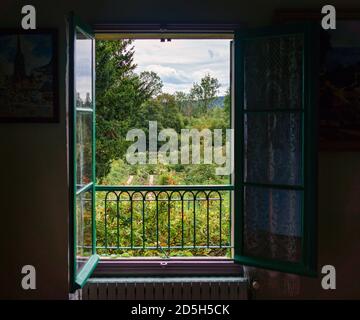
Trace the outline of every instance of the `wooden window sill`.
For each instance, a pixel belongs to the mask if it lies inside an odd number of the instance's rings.
[[[243,277],[243,267],[240,265],[235,263],[232,259],[206,258],[182,258],[160,259],[155,258],[149,259],[138,259],[100,259],[92,277],[105,277],[134,276],[157,276],[161,277],[166,276],[232,276]]]

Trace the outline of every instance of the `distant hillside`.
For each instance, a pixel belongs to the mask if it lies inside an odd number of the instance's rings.
[[[211,104],[211,107],[222,107],[220,108],[224,107],[224,104],[225,96],[219,96],[221,97],[217,97]]]
[[[220,97],[216,97],[214,100],[210,105],[211,109],[213,107],[218,107],[223,108],[224,106],[224,104],[225,96],[218,96]],[[196,106],[197,102],[198,101],[194,101],[188,100],[188,104],[190,102],[192,105]]]

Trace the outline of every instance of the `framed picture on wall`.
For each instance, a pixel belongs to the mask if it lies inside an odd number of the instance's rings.
[[[319,146],[321,150],[340,151],[353,151],[360,150],[360,12],[355,10],[349,10],[345,11],[337,10],[336,19],[336,30],[325,30],[320,27],[320,50],[319,55],[320,59],[319,90]],[[280,23],[284,23],[306,21],[318,21],[320,23],[323,16],[320,9],[316,11],[280,10],[275,13],[275,22]]]
[[[57,31],[53,29],[21,30],[14,30],[6,29],[0,31],[0,122],[59,122],[58,82],[58,68]]]

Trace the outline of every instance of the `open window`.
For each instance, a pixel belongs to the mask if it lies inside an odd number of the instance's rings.
[[[236,32],[234,49],[235,69],[234,75],[235,117],[235,159],[236,163],[235,180],[235,260],[239,263],[286,272],[313,275],[316,269],[316,168],[317,163],[315,121],[314,86],[316,53],[314,41],[315,30],[309,25],[290,25],[265,29],[246,33]]]
[[[95,79],[94,58],[94,38],[91,29],[74,16],[70,15],[69,28],[69,122],[70,170],[70,210],[71,214],[70,221],[71,226],[70,235],[72,249],[70,255],[70,278],[72,290],[76,290],[84,285],[96,266],[99,258],[96,254],[95,197],[95,102],[94,83]],[[79,74],[85,75],[79,80]],[[78,97],[83,95],[82,100]]]
[[[70,161],[73,161],[72,172],[71,201],[73,245],[71,278],[75,289],[84,285],[96,266],[99,259],[96,253],[141,250],[154,250],[165,252],[172,250],[202,250],[207,253],[213,249],[223,252],[230,252],[232,261],[242,265],[247,265],[293,273],[313,275],[316,269],[316,148],[314,93],[315,58],[314,33],[309,26],[290,26],[247,32],[232,30],[231,55],[231,98],[232,112],[230,120],[234,129],[234,149],[235,169],[229,184],[215,185],[97,185],[95,171],[95,96],[94,92],[95,70],[94,36],[91,29],[72,16],[70,27],[70,80],[69,84],[70,100]],[[188,33],[194,35],[194,29],[179,28],[168,32],[173,37]],[[96,209],[101,217],[101,229],[96,229]],[[171,227],[177,230],[177,239],[172,236]],[[176,226],[174,216],[177,211],[180,217]],[[213,225],[209,221],[210,216],[218,222]],[[199,224],[204,237],[200,239]],[[195,33],[196,37],[201,38],[201,31]],[[114,39],[114,34],[108,33],[109,38]],[[164,223],[158,220],[164,214]],[[201,214],[206,220],[198,221]]]

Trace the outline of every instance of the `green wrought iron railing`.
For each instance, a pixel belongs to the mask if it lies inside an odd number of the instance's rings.
[[[233,189],[232,185],[203,186],[172,186],[96,186],[96,217],[97,253],[101,256],[107,256],[111,255],[128,257],[145,256],[169,257],[174,256],[229,256],[232,247],[231,234],[231,193]]]

